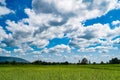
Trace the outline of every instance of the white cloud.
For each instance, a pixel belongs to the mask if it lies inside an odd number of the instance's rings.
[[[54,47],[48,49],[46,48],[41,52],[46,53],[53,53],[57,54],[65,52],[69,52],[67,53],[71,52],[71,48],[69,46],[62,44],[60,45],[58,45]]]
[[[49,41],[44,39],[39,39],[41,40],[37,39],[31,44],[34,45],[40,48],[45,48],[49,43]]]
[[[109,45],[107,46],[112,45],[113,42],[110,40],[120,34],[119,29],[120,31],[120,28],[119,27],[112,30],[111,30],[109,25],[108,24],[104,24],[104,25],[97,23],[99,24],[94,24],[90,26],[83,26],[80,22],[79,24],[79,19],[77,19],[77,17],[69,19],[66,24],[65,24],[58,26],[50,26],[49,22],[55,20],[59,19],[61,17],[55,18],[57,17],[51,14],[38,14],[37,14],[33,11],[29,9],[25,9],[26,12],[29,16],[30,17],[22,20],[17,23],[13,22],[14,21],[9,21],[9,20],[6,22],[8,25],[7,29],[13,33],[11,34],[16,46],[16,44],[21,46],[22,43],[26,43],[31,42],[28,46],[30,45],[34,45],[40,48],[44,48],[43,49],[49,44],[49,40],[51,40],[55,38],[63,38],[65,33],[66,35],[66,37],[71,38],[70,45],[72,47],[77,47],[81,49],[78,51],[83,52],[86,50],[88,52],[95,52],[96,50],[96,48],[92,49],[94,48],[85,49],[87,48],[85,47],[94,46],[97,44],[102,44],[102,46]],[[59,51],[55,51],[54,48],[49,49],[51,50],[46,49],[43,51],[50,52],[57,52]],[[102,38],[106,39],[108,41],[101,41]],[[28,25],[24,24],[26,23],[30,24]],[[46,16],[48,15],[48,19]],[[60,51],[62,51],[61,49]]]
[[[120,27],[120,21],[118,20],[114,21],[112,23],[113,26],[119,25]]]
[[[96,52],[96,49],[93,47],[89,48],[81,48],[77,51],[80,52]]]
[[[34,51],[33,54],[38,55],[42,54],[41,53],[41,51]]]
[[[113,46],[113,42],[117,42],[114,40],[115,41],[111,40],[117,36],[119,36],[120,32],[119,33],[120,28],[118,27],[114,29],[110,29],[109,25],[107,24],[101,25],[103,24],[95,24],[90,26],[84,27],[77,28],[79,29],[74,32],[73,30],[72,33],[68,33],[68,35],[71,39],[72,38],[69,44],[69,45],[74,47],[81,48],[77,51],[82,52],[89,52],[102,51],[102,53],[109,52],[107,51],[115,48],[111,46]],[[102,39],[105,39],[105,41],[100,40]],[[97,47],[97,45],[100,46],[102,47]],[[90,46],[95,46],[91,48]]]
[[[12,40],[14,45],[18,45],[18,46],[24,43],[25,43],[31,42],[31,45],[34,45],[40,48],[45,48],[45,45],[46,47],[49,43],[49,40],[51,40],[55,38],[62,38],[64,35],[63,30],[64,32],[64,27],[58,26],[59,27],[54,26],[50,26],[48,23],[50,22],[48,21],[55,21],[59,22],[61,21],[61,17],[57,17],[51,14],[50,15],[44,14],[38,14],[38,15],[31,10],[29,9],[25,9],[26,14],[28,14],[29,18],[26,18],[22,20],[17,22],[17,23],[13,21],[7,20],[6,23],[8,25],[7,28],[11,33],[12,31],[11,36],[11,40]],[[27,23],[29,24],[26,24]],[[11,44],[11,41],[10,42]]]
[[[14,49],[14,53],[18,53],[16,54],[21,53],[26,53],[21,49]]]
[[[6,5],[6,1],[5,3],[6,0],[0,0],[0,2],[2,5]]]
[[[81,0],[56,0],[58,1],[54,0],[33,0],[33,9],[37,14],[44,13],[51,14],[60,15],[64,15],[63,17],[69,16],[70,17],[72,15],[79,17],[82,20],[84,20],[97,17],[101,17],[100,16],[105,14],[112,9],[116,8],[118,4],[117,0],[99,0],[101,1],[95,0],[85,0],[87,1]]]
[[[114,45],[115,44],[120,44],[120,38],[118,38],[112,41]]]
[[[1,41],[8,36],[7,35],[6,33],[0,25],[0,41]]]
[[[81,56],[79,55],[73,55],[72,57],[74,58],[72,59],[79,60],[81,59]]]
[[[5,15],[11,13],[11,10],[5,7],[1,6],[0,7],[0,16]]]
[[[34,27],[29,26],[24,24],[24,22],[21,22],[21,21],[17,23],[16,23],[13,21],[8,20],[8,21],[5,22],[9,25],[8,26],[7,29],[12,32],[18,32],[18,31],[22,32],[26,32],[27,33],[32,32],[33,29],[34,31]]]
[[[8,51],[4,49],[0,48],[0,54],[3,54],[7,56],[11,55],[11,51]]]
[[[15,45],[21,46],[21,44],[31,42],[31,45],[34,45],[40,48],[43,48],[49,44],[49,40],[53,39],[54,38],[58,38],[56,37],[61,38],[64,36],[63,30],[64,32],[64,28],[62,27],[48,27],[47,29],[45,25],[41,25],[43,24],[42,23],[44,24],[44,22],[41,23],[40,24],[38,20],[38,24],[36,21],[34,25],[34,20],[33,23],[26,20],[32,20],[32,18],[28,18],[30,19],[24,19],[16,23],[13,21],[9,21],[11,20],[6,21],[7,26],[8,24],[7,28],[11,33],[12,31],[11,36],[11,38],[9,38],[9,41],[5,40],[11,44],[12,42],[14,46]],[[29,25],[28,25],[24,23],[29,23]],[[39,19],[41,18],[39,15]],[[59,31],[56,30],[58,29]],[[36,26],[37,25],[39,26]]]
[[[0,42],[0,47],[5,47],[8,46],[4,43]]]
[[[2,16],[10,13],[14,13],[14,11],[9,9],[9,8],[6,7],[6,1],[4,0],[0,0],[0,5],[1,3],[0,10],[0,16]]]
[[[7,43],[7,44],[11,44],[12,43],[14,45],[18,45],[19,46],[23,43],[25,43],[33,41],[35,39],[32,39],[32,35],[35,29],[34,27],[29,26],[25,24],[23,24],[25,23],[21,21],[17,23],[13,22],[15,21],[8,21],[10,20],[6,21],[7,26],[8,24],[7,29],[11,32],[13,33],[10,33],[8,38],[6,39]]]
[[[11,33],[7,35],[6,34],[5,32],[1,27],[0,29],[1,35],[0,33],[0,38],[2,41],[5,36],[5,41],[6,45],[19,47],[19,49],[15,49],[14,52],[17,53],[23,53],[29,51],[33,51],[33,49],[29,46],[33,45],[43,49],[42,52],[37,51],[32,53],[34,54],[38,54],[43,52],[46,53],[62,53],[66,52],[68,53],[70,52],[72,48],[79,48],[78,52],[95,52],[96,50],[100,51],[101,49],[102,54],[104,51],[104,53],[113,48],[112,45],[117,42],[119,41],[117,40],[112,41],[113,38],[120,35],[120,28],[118,27],[111,29],[109,24],[99,24],[101,23],[90,25],[92,26],[83,26],[81,22],[85,21],[85,20],[94,18],[99,17],[106,14],[108,12],[113,9],[118,8],[118,5],[117,0],[99,0],[101,1],[95,0],[85,0],[87,1],[79,0],[33,0],[33,9],[25,9],[25,12],[28,16],[29,17],[16,22],[8,20],[7,19],[6,23],[8,26],[6,27],[8,31],[12,32]],[[64,38],[62,37],[66,37],[71,39],[68,45],[60,44],[62,45],[57,45],[48,49],[46,46],[51,43],[49,41],[55,38]],[[5,7],[3,8],[9,11],[2,11],[0,14],[7,14],[11,12],[12,11]],[[115,25],[119,23],[118,21],[115,21],[111,24]],[[95,46],[98,44],[101,44],[101,47]],[[103,41],[99,39],[106,39],[106,41]],[[93,47],[87,48],[90,46],[94,46],[96,47]],[[55,55],[62,56],[58,54],[57,54]],[[2,12],[6,12],[7,13],[2,13]],[[5,35],[8,36],[6,38]]]

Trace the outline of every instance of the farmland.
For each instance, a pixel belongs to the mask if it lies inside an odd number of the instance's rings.
[[[120,80],[120,65],[118,64],[114,64],[116,65],[0,65],[0,80]]]

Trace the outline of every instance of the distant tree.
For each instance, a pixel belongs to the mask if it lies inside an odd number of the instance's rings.
[[[39,60],[37,60],[31,63],[35,64],[42,64],[43,62]]]
[[[83,58],[81,61],[81,64],[88,64],[88,62],[87,58]]]
[[[106,62],[106,64],[109,64],[109,62]]]
[[[109,60],[109,63],[112,64],[120,64],[120,60],[117,58],[111,58],[113,59]]]
[[[66,65],[70,63],[67,61],[64,62],[65,66]]]
[[[62,65],[68,65],[70,63],[67,61],[63,62],[59,63]]]
[[[93,62],[93,64],[96,64],[96,62]]]
[[[15,64],[16,64],[18,63],[14,60],[10,63],[14,65]]]
[[[9,61],[5,61],[5,64],[10,64],[10,62]]]
[[[101,60],[100,64],[104,64],[103,60],[102,62]]]

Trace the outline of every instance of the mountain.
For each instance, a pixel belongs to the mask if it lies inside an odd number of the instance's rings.
[[[0,63],[7,62],[5,61],[9,62],[13,62],[14,61],[18,63],[30,63],[30,62],[24,59],[15,57],[12,57],[0,56]]]

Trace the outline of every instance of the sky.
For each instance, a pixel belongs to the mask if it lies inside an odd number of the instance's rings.
[[[106,62],[112,58],[116,57],[120,58],[120,1],[118,0],[64,0],[0,0],[0,56],[10,56],[23,58],[30,61],[39,60],[53,62],[62,62],[66,61],[70,62],[75,63],[82,59],[82,58],[86,58],[92,62],[98,62],[102,61]]]

